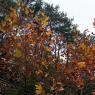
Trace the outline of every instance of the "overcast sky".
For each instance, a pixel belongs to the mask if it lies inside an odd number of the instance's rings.
[[[79,30],[80,28],[81,32],[88,28],[90,31],[91,29],[91,33],[93,31],[95,34],[95,29],[93,29],[93,25],[92,24],[94,20],[93,20],[95,17],[95,0],[45,0],[43,1],[47,2],[51,4],[58,5],[60,6],[60,11],[65,11],[63,12],[67,13],[68,17],[73,18],[74,18],[74,23],[77,23],[79,26]]]

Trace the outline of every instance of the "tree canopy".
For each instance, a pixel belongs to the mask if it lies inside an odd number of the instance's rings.
[[[88,30],[86,29],[83,34],[77,29],[77,25],[73,24],[73,19],[68,18],[68,17],[64,12],[60,12],[58,6],[54,6],[46,3],[41,0],[6,0],[6,3],[4,0],[0,0],[1,7],[0,7],[2,11],[1,12],[3,19],[3,21],[1,17],[0,28],[0,86],[1,84],[0,89],[2,95],[31,95],[29,94],[36,95],[52,95],[86,95],[95,94],[95,40],[95,36],[94,34],[90,35],[87,35]]]

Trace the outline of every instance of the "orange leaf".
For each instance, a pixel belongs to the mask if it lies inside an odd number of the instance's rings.
[[[29,23],[27,23],[27,30],[31,29],[32,25]]]
[[[51,36],[52,34],[51,30],[50,32],[49,30],[47,33],[48,36]]]
[[[84,62],[78,62],[78,67],[81,69],[86,68],[86,63]]]
[[[21,43],[17,43],[16,45],[17,47],[21,47]]]

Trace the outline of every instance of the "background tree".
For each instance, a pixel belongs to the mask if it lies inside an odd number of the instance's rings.
[[[4,16],[9,14],[10,10],[10,8],[15,6],[15,2],[12,0],[5,0],[7,1],[3,0],[0,0],[0,23],[2,19],[3,20],[4,20]]]

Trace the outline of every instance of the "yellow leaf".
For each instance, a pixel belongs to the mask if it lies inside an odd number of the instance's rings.
[[[83,43],[80,43],[80,46],[79,47],[83,49],[87,48],[85,47],[87,46]]]
[[[47,24],[48,26],[48,17],[46,16],[44,17],[39,19],[42,24],[46,26]]]
[[[48,19],[50,19],[46,16],[45,15],[43,22],[44,25],[48,25]]]
[[[36,75],[43,74],[43,71],[42,70],[38,70],[37,72],[36,70]]]
[[[37,84],[36,86],[35,84],[36,90],[36,94],[38,95],[42,93],[42,89],[43,89],[41,84]]]
[[[48,22],[49,18],[50,17],[45,16],[44,19],[45,22]]]
[[[43,25],[48,25],[48,22],[46,21],[42,22],[45,24]]]
[[[20,50],[18,49],[16,49],[14,53],[14,56],[18,58],[22,56],[22,54]]]
[[[29,10],[27,6],[25,9],[26,16],[27,15],[29,14]]]
[[[16,9],[12,8],[9,10],[11,10],[10,17],[14,15],[17,15]]]
[[[45,49],[47,50],[46,51],[50,52],[51,50],[51,48],[49,47]]]
[[[21,3],[22,8],[26,7],[25,6],[24,2]]]
[[[46,15],[45,20],[48,21],[49,17],[48,18]]]
[[[20,6],[20,0],[17,0],[17,5]]]
[[[3,28],[4,27],[6,26],[6,22],[4,21],[2,24]]]
[[[9,19],[13,25],[18,23],[18,16],[16,10],[17,9],[11,8],[10,18]],[[7,19],[8,21],[8,18]]]

